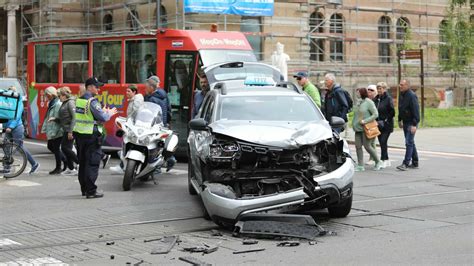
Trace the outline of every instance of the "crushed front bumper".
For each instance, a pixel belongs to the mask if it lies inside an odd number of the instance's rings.
[[[226,188],[220,184],[208,183],[202,192],[201,197],[208,213],[212,217],[216,217],[220,219],[233,220],[237,220],[240,215],[244,214],[264,211],[278,209],[286,207],[302,205],[310,198],[303,190],[303,188],[293,190],[281,193],[271,195],[241,199],[233,198],[229,195],[234,194],[229,191],[225,191]],[[313,179],[319,184],[316,188],[323,195],[327,196],[325,201],[328,206],[344,200],[352,194],[352,179],[354,172],[354,167],[351,160],[347,158],[346,162],[337,169],[324,175],[317,176]]]

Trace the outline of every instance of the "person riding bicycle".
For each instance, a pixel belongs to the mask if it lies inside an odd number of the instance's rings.
[[[16,112],[16,119],[11,119],[4,123],[3,122],[3,127],[5,130],[7,140],[12,140],[21,147],[24,151],[27,157],[28,162],[31,164],[31,169],[29,173],[30,174],[37,172],[40,166],[40,163],[36,161],[28,150],[23,146],[24,130],[25,130],[22,121],[23,108],[23,104],[21,100],[19,100]],[[10,173],[9,165],[5,165],[4,169],[0,170],[0,173],[7,174],[5,173]],[[11,91],[16,92],[16,87],[12,86],[8,88]]]

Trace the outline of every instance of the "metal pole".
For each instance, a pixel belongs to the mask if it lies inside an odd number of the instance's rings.
[[[176,7],[176,14],[175,12],[176,20],[175,18],[176,22],[176,29],[179,29],[178,19],[179,15],[179,0],[176,0],[176,4],[175,9]]]
[[[156,20],[156,27],[158,30],[161,26],[161,0],[157,0],[156,3],[156,15],[157,13]]]
[[[397,89],[397,106],[398,104],[398,103],[400,99],[400,89],[399,85],[401,81],[401,72],[400,55],[401,51],[399,50],[397,53],[398,70],[398,74]]]
[[[185,22],[186,24],[185,19],[185,9],[184,2],[183,0],[182,9],[182,14],[183,24],[183,28],[181,29],[185,30],[186,29]]]
[[[420,76],[421,80],[421,125],[424,126],[424,64],[423,53],[423,49],[420,49],[421,74]]]
[[[227,31],[227,17],[228,16],[224,15],[224,31]]]

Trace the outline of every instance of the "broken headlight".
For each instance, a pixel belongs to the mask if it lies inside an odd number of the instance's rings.
[[[212,158],[221,159],[229,159],[233,157],[238,151],[239,153],[239,147],[237,143],[229,142],[222,143],[218,142],[219,143],[214,143],[210,145],[210,155]]]

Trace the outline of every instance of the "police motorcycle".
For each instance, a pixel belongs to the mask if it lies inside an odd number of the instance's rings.
[[[123,182],[122,186],[124,191],[130,190],[134,181],[138,179],[146,182],[151,176],[153,179],[153,173],[156,169],[161,168],[169,157],[173,155],[177,147],[178,141],[178,136],[162,124],[162,112],[160,106],[154,103],[148,102],[144,102],[143,106],[138,110],[135,116],[131,118],[119,117],[114,121],[119,129],[116,136],[123,137],[123,141],[122,162],[124,162],[125,168]]]

